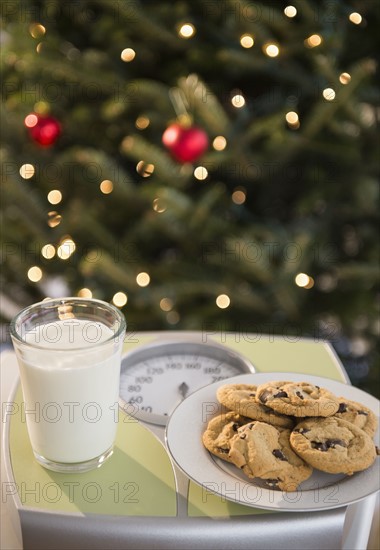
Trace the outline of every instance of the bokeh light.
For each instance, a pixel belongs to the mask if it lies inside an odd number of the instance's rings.
[[[340,80],[341,84],[346,85],[351,81],[351,76],[349,73],[345,72],[342,72],[339,77],[339,82]]]
[[[28,279],[32,282],[38,282],[42,279],[43,273],[41,269],[37,266],[33,266],[31,267],[30,267],[27,273],[27,275]]]
[[[254,39],[252,35],[250,34],[245,34],[240,37],[240,43],[242,47],[247,49],[253,47],[254,43]]]
[[[112,193],[114,186],[113,187],[113,182],[110,180],[103,180],[100,184],[100,191],[104,194],[108,194]]]
[[[55,247],[51,244],[47,244],[43,246],[41,250],[41,255],[46,259],[51,259],[55,256],[56,252],[56,251]]]
[[[122,307],[125,305],[126,305],[128,299],[126,294],[124,292],[118,291],[120,292],[115,293],[112,299],[112,302],[118,307]]]
[[[292,18],[296,16],[297,14],[297,10],[294,6],[290,5],[284,9],[284,13],[287,17]]]
[[[212,144],[214,149],[218,151],[221,151],[225,149],[227,145],[227,141],[225,137],[223,136],[216,136],[214,139]]]
[[[93,294],[91,290],[88,288],[84,287],[78,291],[78,297],[87,298],[92,298]]]
[[[194,26],[190,23],[184,23],[179,27],[178,34],[181,38],[187,39],[190,38],[194,35],[196,31]]]
[[[302,288],[309,289],[313,287],[314,285],[314,279],[310,276],[305,273],[298,273],[295,278],[295,281],[296,285]]]
[[[47,199],[49,203],[55,205],[60,203],[62,199],[62,194],[59,190],[55,190],[55,189],[49,192],[47,196]]]
[[[135,50],[134,50],[131,48],[125,48],[121,53],[121,57],[122,61],[126,62],[130,62],[135,58],[136,54]]]
[[[136,276],[136,280],[137,284],[141,287],[145,287],[149,285],[150,281],[150,277],[148,273],[146,272],[141,272]]]
[[[58,257],[62,260],[66,260],[70,258],[71,255],[75,252],[76,248],[76,247],[75,243],[71,237],[64,237],[58,247],[57,252]]]
[[[275,44],[271,43],[263,45],[263,49],[264,53],[269,57],[274,58],[278,56],[280,52],[280,51],[279,47]]]
[[[325,88],[322,93],[323,96],[325,100],[329,101],[333,101],[335,99],[336,95],[335,91],[331,88]]]
[[[318,46],[322,44],[322,37],[318,34],[314,34],[310,36],[305,40],[305,45],[310,48],[313,48]]]
[[[149,177],[153,174],[154,170],[154,164],[149,163],[142,160],[140,161],[139,161],[136,167],[136,170],[139,175],[145,178]]]
[[[224,309],[228,308],[230,304],[230,300],[229,296],[225,294],[220,294],[216,299],[216,304],[220,309]]]
[[[353,23],[359,26],[362,21],[362,16],[357,12],[352,12],[349,16],[349,20]]]
[[[194,173],[194,177],[198,180],[203,180],[207,179],[208,175],[208,173],[207,169],[203,166],[199,166],[195,168]]]
[[[234,107],[237,108],[241,108],[245,106],[245,100],[244,96],[240,94],[236,94],[231,98],[231,102]]]
[[[35,173],[35,169],[33,165],[28,163],[26,163],[21,166],[19,170],[20,176],[24,179],[29,179],[33,177]]]
[[[62,216],[56,211],[52,211],[48,212],[48,219],[47,224],[48,222],[49,227],[53,228],[57,226],[61,223],[62,219]]]
[[[246,194],[245,189],[241,188],[236,188],[233,192],[231,197],[233,202],[238,205],[239,205],[243,204],[246,200]]]
[[[161,310],[162,310],[166,312],[171,311],[174,305],[173,301],[169,298],[162,298],[160,301],[160,305],[159,303]]]

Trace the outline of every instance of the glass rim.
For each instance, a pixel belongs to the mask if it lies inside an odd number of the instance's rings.
[[[45,352],[67,352],[68,348],[52,347],[48,348],[37,344],[26,342],[16,330],[16,325],[22,316],[36,308],[46,305],[69,305],[73,302],[77,302],[90,305],[100,305],[107,309],[115,315],[119,322],[118,330],[105,340],[94,344],[90,347],[81,346],[77,347],[70,347],[70,351],[74,351],[86,349],[89,351],[96,347],[96,348],[104,346],[120,336],[125,330],[127,325],[125,317],[121,311],[111,304],[102,300],[90,298],[70,297],[65,297],[63,298],[56,298],[46,299],[28,306],[19,311],[10,322],[10,331],[11,337],[24,346],[30,347],[30,348],[43,350]]]

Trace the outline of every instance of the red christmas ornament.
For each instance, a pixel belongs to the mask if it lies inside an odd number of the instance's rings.
[[[183,163],[188,162],[192,162],[199,158],[207,149],[209,145],[209,138],[204,130],[196,126],[188,127],[182,125],[178,123],[173,123],[164,131],[162,138],[162,142],[176,160]]]
[[[61,126],[57,119],[51,116],[46,116],[35,113],[30,113],[25,119],[25,125],[28,129],[31,137],[35,142],[44,147],[48,147],[54,144],[60,135],[61,133]]]

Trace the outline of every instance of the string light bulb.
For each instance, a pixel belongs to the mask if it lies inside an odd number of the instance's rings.
[[[307,47],[312,48],[316,47],[321,45],[323,40],[321,36],[318,34],[314,34],[310,36],[304,42]]]
[[[33,177],[35,173],[35,169],[33,165],[28,163],[26,163],[21,166],[19,170],[20,176],[24,179],[29,179]]]
[[[243,188],[236,188],[233,192],[231,198],[233,203],[239,205],[243,204],[246,200],[246,190]]]
[[[124,48],[121,53],[121,57],[122,61],[126,62],[130,62],[133,61],[136,55],[136,51],[131,48]]]
[[[245,100],[244,96],[240,94],[236,94],[231,98],[231,102],[234,107],[239,109],[245,106]]]
[[[349,19],[353,24],[360,25],[362,21],[362,16],[357,12],[353,12],[349,15]]]
[[[53,205],[59,204],[61,202],[62,198],[62,193],[58,190],[52,190],[48,193],[47,198],[48,202]]]
[[[62,219],[62,216],[56,211],[52,211],[48,212],[48,219],[47,224],[48,222],[49,227],[53,228],[57,226],[61,223]]]
[[[160,309],[163,311],[167,312],[171,311],[174,305],[173,301],[169,298],[162,298],[160,301]]]
[[[139,116],[136,120],[135,125],[137,129],[142,130],[146,129],[149,125],[150,123],[150,119],[146,116]]]
[[[57,254],[58,256],[61,260],[65,260],[69,259],[71,255],[75,252],[76,248],[75,242],[73,241],[71,237],[64,237],[61,242],[57,250]]]
[[[243,34],[240,38],[240,43],[242,47],[248,49],[254,46],[254,39],[252,35],[250,34]]]
[[[213,141],[212,145],[215,150],[220,151],[224,150],[225,149],[227,145],[227,141],[225,137],[223,136],[216,136]]]
[[[194,176],[196,179],[201,181],[207,179],[208,175],[208,173],[207,169],[203,166],[199,166],[195,168],[194,172]]]
[[[27,115],[24,120],[24,123],[27,128],[32,128],[37,125],[38,121],[38,118],[36,114],[32,113],[28,115]]]
[[[220,294],[216,299],[216,305],[221,309],[225,309],[229,307],[230,303],[230,299],[228,295],[224,294]]]
[[[300,123],[298,114],[297,113],[293,111],[290,111],[285,115],[286,121],[291,129],[297,129],[300,127]]]
[[[269,57],[274,58],[278,56],[280,52],[280,50],[278,46],[276,44],[272,43],[268,43],[263,45],[263,52]]]
[[[336,95],[335,91],[331,88],[325,88],[322,93],[323,96],[325,100],[329,101],[333,101],[335,99]]]
[[[114,186],[113,187],[113,182],[110,180],[103,180],[100,184],[99,189],[100,187],[100,191],[104,194],[108,194],[112,193]]]
[[[157,197],[153,200],[152,205],[152,207],[154,211],[158,213],[162,213],[166,211],[166,207],[163,201],[158,197]]]
[[[178,34],[181,38],[188,39],[195,35],[196,30],[193,24],[186,22],[188,23],[185,23],[181,24],[178,30]]]
[[[297,14],[297,10],[294,6],[290,5],[286,7],[285,6],[284,13],[288,18],[292,18],[296,16]]]
[[[32,282],[38,282],[42,279],[43,273],[41,269],[37,266],[33,266],[31,267],[30,267],[27,273],[27,275],[28,279]]]
[[[153,164],[140,160],[142,161],[139,161],[136,167],[136,170],[139,175],[145,178],[150,177],[153,173],[155,168]]]
[[[148,273],[144,272],[140,272],[136,277],[136,281],[139,286],[141,287],[145,287],[149,285],[150,281],[150,277]]]
[[[295,278],[295,284],[299,287],[303,288],[308,289],[312,288],[314,285],[314,279],[310,276],[305,273],[298,273]]]
[[[176,311],[171,311],[167,314],[166,318],[168,323],[172,325],[178,324],[180,317],[179,313]]]
[[[128,300],[128,299],[127,295],[123,292],[119,291],[120,292],[115,293],[112,299],[112,301],[117,307],[121,307],[125,306]]]
[[[345,72],[344,72],[340,74],[339,79],[340,83],[344,85],[347,85],[351,80],[351,76],[349,73]]]
[[[56,252],[56,251],[55,247],[51,244],[47,244],[43,246],[41,250],[41,255],[46,259],[51,259],[55,256]]]
[[[78,297],[87,298],[92,298],[93,294],[91,290],[85,287],[78,291]]]
[[[35,38],[40,38],[45,35],[46,31],[46,29],[42,24],[38,23],[32,23],[29,28],[29,31],[32,37]]]

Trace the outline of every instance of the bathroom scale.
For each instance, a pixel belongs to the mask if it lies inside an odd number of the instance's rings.
[[[271,380],[307,381],[328,387],[352,400],[365,402],[379,416],[378,399],[350,385],[347,374],[330,344],[320,339],[255,333],[164,331],[126,334],[121,367],[117,438],[113,454],[100,468],[79,474],[62,474],[44,469],[34,459],[28,437],[16,359],[12,350],[2,353],[2,381],[6,381],[7,393],[3,398],[3,425],[2,458],[3,467],[2,504],[17,548],[46,550],[74,548],[109,549],[221,549],[326,548],[362,549],[366,547],[373,517],[379,476],[376,464],[365,471],[349,476],[318,473],[295,491],[286,492],[254,483],[235,468],[209,453],[201,443],[201,437],[209,419],[220,412],[215,390],[224,383],[258,384]]]

